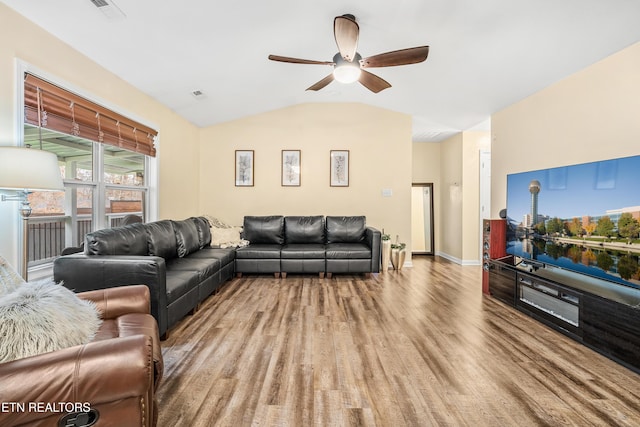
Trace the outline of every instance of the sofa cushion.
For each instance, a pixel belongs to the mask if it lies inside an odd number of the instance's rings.
[[[344,216],[340,217],[334,216],[326,216],[326,223],[327,243],[357,243],[361,242],[365,239],[366,221],[365,216]]]
[[[160,221],[143,224],[147,231],[149,255],[158,256],[167,259],[176,258],[178,254],[176,237],[174,228],[171,220],[162,220]]]
[[[281,259],[325,259],[325,246],[322,244],[312,243],[310,244],[288,244],[282,247],[281,252]]]
[[[173,303],[193,289],[196,289],[200,281],[200,276],[197,271],[179,270],[171,270],[167,269],[166,274],[167,305]]]
[[[114,338],[123,337],[142,334],[142,335],[155,336],[157,329],[157,323],[153,317],[144,313],[127,313],[116,317],[103,320],[101,325],[94,337],[93,341],[99,341]]]
[[[199,281],[201,282],[214,275],[220,268],[221,264],[220,260],[211,258],[210,259],[189,257],[185,258],[177,258],[167,261],[167,270],[186,271],[191,271],[199,273]]]
[[[178,257],[183,257],[199,250],[200,249],[200,245],[198,229],[194,220],[190,218],[182,221],[173,221],[173,224],[175,232],[177,245],[177,251]]]
[[[212,236],[211,233],[211,226],[208,220],[204,217],[192,217],[196,226],[198,230],[198,235],[200,244],[200,248],[208,247],[211,243]]]
[[[201,250],[190,255],[189,258],[218,259],[221,263],[222,267],[234,261],[236,251],[232,248],[213,248],[209,247]]]
[[[284,218],[285,224],[285,240],[287,244],[311,243],[324,244],[324,216],[288,216]]]
[[[280,245],[284,244],[284,216],[244,216],[244,233],[243,238],[253,244],[273,244]]]
[[[90,255],[148,255],[147,233],[144,225],[140,223],[136,223],[130,225],[108,229],[98,230],[87,234],[85,238],[85,254]]]
[[[326,259],[371,259],[371,250],[365,243],[334,243],[332,244],[327,244],[325,248],[326,250]]]
[[[279,259],[280,257],[281,246],[276,244],[252,244],[242,248],[238,248],[236,251],[236,259]]]

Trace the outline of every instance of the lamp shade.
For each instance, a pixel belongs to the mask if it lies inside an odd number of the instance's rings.
[[[361,71],[359,67],[355,65],[342,65],[340,66],[336,66],[333,72],[335,80],[341,83],[349,84],[357,81],[361,75]]]
[[[39,191],[44,190],[63,190],[63,183],[57,157],[54,153],[31,148],[7,146],[2,146],[0,149],[0,189],[21,190]]]
[[[333,73],[335,80],[341,83],[349,84],[358,81],[361,74],[360,63],[361,57],[359,53],[357,53],[352,61],[348,61],[342,58],[341,54],[337,53],[333,58],[335,65]]]

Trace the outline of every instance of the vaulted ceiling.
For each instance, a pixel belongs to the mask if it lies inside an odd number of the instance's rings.
[[[462,130],[485,126],[491,114],[619,50],[640,41],[640,2],[633,0],[542,0],[532,1],[496,0],[327,0],[321,1],[287,0],[224,2],[214,0],[164,1],[138,0],[101,0],[0,0],[88,57],[201,128],[299,103],[328,102],[361,102],[413,116],[413,141],[437,141]],[[333,33],[333,17],[353,13],[361,29],[358,50],[363,57],[413,46],[430,45],[429,57],[424,63],[370,70],[393,85],[376,95],[357,83],[348,85],[334,82],[318,92],[304,90],[331,72],[331,66],[291,64],[267,60],[269,54],[329,62],[337,51]],[[98,8],[94,2],[105,2],[108,9]],[[109,18],[104,11],[122,11]],[[202,91],[201,97],[194,96],[193,91]]]

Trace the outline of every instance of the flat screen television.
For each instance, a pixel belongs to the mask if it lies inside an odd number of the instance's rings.
[[[507,175],[507,253],[540,265],[549,265],[640,289],[640,156],[628,157],[540,170],[511,174]]]

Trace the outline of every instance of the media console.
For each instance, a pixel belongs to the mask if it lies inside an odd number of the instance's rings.
[[[510,255],[497,259],[488,260],[489,291],[492,296],[523,312],[640,374],[640,289],[618,284],[531,261],[516,262],[514,257]]]

